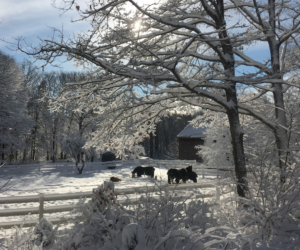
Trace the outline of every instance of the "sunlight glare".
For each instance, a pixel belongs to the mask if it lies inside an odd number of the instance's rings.
[[[141,26],[141,20],[137,20],[134,24],[134,30],[139,30]]]

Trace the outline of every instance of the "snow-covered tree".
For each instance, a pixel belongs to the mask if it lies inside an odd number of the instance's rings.
[[[23,72],[14,59],[0,51],[0,84],[1,88],[0,95],[0,143],[1,147],[2,161],[6,148],[17,149],[21,147],[23,143],[23,139],[25,135],[29,133],[31,122],[28,116],[26,108],[29,99],[28,90],[26,86]]]
[[[37,152],[39,145],[39,132],[38,134],[39,126],[39,122],[42,111],[45,107],[45,105],[39,105],[38,98],[42,98],[41,92],[42,89],[40,85],[41,81],[41,75],[38,69],[34,65],[33,63],[27,60],[25,60],[21,63],[21,67],[24,73],[25,80],[25,84],[29,87],[30,92],[29,93],[30,98],[27,105],[28,114],[32,118],[33,122],[33,126],[31,130],[31,135],[24,139],[25,143],[29,145],[31,144],[30,157],[31,160],[37,160],[38,156]],[[27,153],[26,149],[24,149],[23,154],[23,159],[25,160]]]
[[[66,151],[64,152],[65,145],[60,144],[66,140],[61,140],[71,135],[70,141],[74,136],[70,134],[76,133],[80,131],[81,136],[93,127],[89,117],[92,115],[76,111],[76,105],[69,103],[59,110],[53,111],[49,105],[51,98],[57,96],[59,92],[68,81],[78,81],[79,78],[84,76],[84,74],[75,72],[49,72],[43,73],[39,72],[35,80],[33,69],[30,68],[33,66],[27,63],[25,68],[26,76],[27,74],[29,83],[27,84],[31,86],[30,96],[31,96],[28,106],[29,115],[33,118],[34,123],[29,140],[31,144],[30,157],[31,160],[50,160],[55,161],[60,158],[64,159]],[[80,149],[79,156],[81,151]]]
[[[91,21],[91,29],[67,41],[62,34],[51,40],[43,40],[41,46],[27,50],[28,54],[34,55],[38,59],[45,60],[46,64],[65,53],[69,61],[75,59],[79,65],[89,66],[93,70],[93,83],[89,80],[72,85],[73,89],[65,92],[59,101],[66,101],[72,98],[79,98],[82,105],[91,107],[104,117],[102,122],[103,128],[93,135],[96,141],[105,141],[102,147],[113,148],[120,154],[155,130],[155,124],[167,109],[178,108],[188,104],[226,113],[228,117],[239,194],[244,196],[247,188],[243,138],[243,131],[240,124],[239,113],[250,115],[261,121],[272,130],[275,137],[278,150],[279,164],[284,171],[282,160],[288,150],[285,109],[283,95],[285,87],[293,85],[283,79],[284,74],[290,70],[284,66],[287,43],[295,43],[300,25],[299,20],[299,8],[296,1],[283,2],[277,0],[263,1],[259,3],[255,0],[235,0],[225,1],[221,0],[179,1],[173,0],[144,3],[132,0],[106,1],[90,0],[86,7],[74,2],[61,1],[62,5],[57,6],[63,10],[77,9],[83,20]],[[269,92],[273,95],[274,115],[271,119],[252,107],[248,102],[238,102],[237,89],[238,83],[261,90],[252,98],[259,98]],[[268,43],[271,59],[265,63],[253,58],[245,52],[258,41]],[[97,99],[90,100],[91,95],[99,95]],[[22,45],[17,45],[22,50]]]
[[[51,157],[54,162],[58,157],[58,152],[59,148],[58,141],[59,136],[63,131],[64,113],[60,111],[58,112],[51,112],[49,108],[49,99],[57,93],[62,86],[57,79],[59,74],[52,72],[45,73],[37,72],[36,79],[31,80],[28,84],[30,87],[30,99],[27,107],[29,115],[33,118],[34,124],[29,138],[30,144],[30,159],[34,161],[37,160],[50,160]],[[30,80],[30,74],[34,74],[30,70],[30,64],[25,70]]]
[[[271,0],[265,1],[249,0],[243,1],[235,0],[231,0],[233,6],[227,6],[227,8],[237,9],[244,19],[244,24],[248,27],[241,38],[247,43],[254,44],[256,43],[265,44],[270,54],[269,59],[262,63],[253,56],[248,56],[240,50],[236,49],[234,53],[241,59],[237,61],[237,65],[244,65],[243,72],[251,72],[246,74],[242,73],[239,78],[244,78],[244,80],[238,80],[244,84],[252,86],[259,91],[249,100],[257,99],[265,95],[271,94],[273,107],[272,116],[265,116],[260,112],[248,106],[244,106],[244,103],[240,103],[239,107],[247,112],[252,116],[261,121],[270,128],[274,135],[277,148],[279,164],[282,172],[281,181],[284,181],[284,175],[286,164],[286,159],[289,154],[288,129],[284,98],[285,92],[292,86],[299,86],[299,82],[293,80],[285,82],[284,77],[291,77],[290,72],[295,70],[299,61],[299,57],[292,56],[294,62],[290,62],[291,54],[299,55],[299,48],[298,44],[300,24],[300,11],[298,1],[287,1]],[[255,71],[249,69],[255,67]]]
[[[44,40],[42,46],[26,52],[51,63],[56,56],[67,55],[69,60],[76,59],[79,64],[91,64],[95,66],[93,82],[89,80],[72,86],[72,91],[66,91],[64,96],[59,97],[61,102],[71,98],[79,98],[82,104],[82,98],[86,98],[84,106],[92,107],[105,118],[102,122],[103,129],[94,134],[94,140],[103,142],[102,147],[115,149],[120,156],[126,149],[131,151],[131,147],[140,142],[151,133],[155,131],[155,125],[168,109],[174,109],[186,104],[207,107],[216,110],[222,109],[227,113],[230,126],[233,148],[235,166],[238,183],[238,193],[243,197],[247,188],[246,175],[246,170],[243,147],[243,135],[239,120],[235,72],[235,63],[233,50],[235,46],[234,39],[238,37],[241,26],[237,24],[230,28],[226,27],[226,18],[224,4],[222,0],[212,4],[206,0],[195,3],[191,1],[176,1],[172,0],[141,5],[133,1],[120,1],[90,1],[87,10],[80,12],[84,21],[91,19],[92,30],[80,35],[72,40],[65,40],[62,35],[60,40]],[[67,9],[77,6],[74,0],[69,7],[69,2],[64,2]],[[91,100],[90,95],[99,95],[97,100]],[[75,85],[80,88],[74,90]]]
[[[230,134],[228,121],[226,116],[221,113],[212,114],[209,110],[206,115],[206,120],[201,117],[199,118],[204,121],[205,130],[204,135],[204,145],[200,145],[195,147],[199,150],[197,154],[203,159],[204,164],[214,167],[233,166],[232,150],[232,146]],[[193,120],[192,124],[195,124],[198,119],[197,118]]]

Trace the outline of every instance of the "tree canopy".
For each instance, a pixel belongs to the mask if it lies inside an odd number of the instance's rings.
[[[90,21],[91,29],[72,38],[65,38],[63,32],[55,30],[58,34],[52,39],[42,39],[41,44],[35,47],[26,48],[25,52],[46,63],[55,63],[55,59],[64,55],[70,60],[76,60],[78,65],[84,65],[90,68],[91,79],[67,85],[57,101],[57,107],[68,101],[77,101],[79,105],[101,115],[101,126],[93,134],[94,146],[113,150],[124,156],[126,150],[134,153],[134,148],[155,129],[155,125],[161,117],[168,114],[168,110],[179,110],[198,107],[226,113],[229,121],[236,174],[239,185],[239,193],[244,196],[243,187],[247,187],[243,137],[244,133],[241,126],[239,115],[244,114],[252,116],[260,121],[273,132],[276,142],[279,166],[284,173],[283,159],[289,152],[288,146],[287,123],[283,96],[285,91],[292,86],[297,86],[297,82],[285,79],[289,72],[296,69],[295,64],[285,59],[298,50],[298,35],[300,27],[299,7],[296,1],[277,1],[235,0],[225,1],[221,0],[179,1],[175,0],[144,2],[131,0],[99,1],[90,0],[86,6],[80,6],[74,1],[56,1],[60,9],[64,11],[75,9],[79,11],[82,19],[78,21]],[[269,94],[273,95],[273,104],[274,111],[270,117],[251,105],[251,101]],[[263,62],[248,54],[247,50],[257,43],[266,43],[270,56],[269,60]],[[254,89],[254,96],[248,100],[239,101],[239,87],[245,88],[250,87]],[[20,39],[17,47],[24,51]]]

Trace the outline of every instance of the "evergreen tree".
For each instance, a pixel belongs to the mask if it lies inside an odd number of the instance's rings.
[[[4,154],[10,154],[17,149],[21,149],[25,146],[22,139],[28,135],[31,127],[31,121],[28,116],[26,107],[29,99],[29,94],[28,89],[25,84],[25,80],[23,72],[13,58],[0,51],[0,88],[1,86],[0,95],[0,146],[2,160],[4,160]]]

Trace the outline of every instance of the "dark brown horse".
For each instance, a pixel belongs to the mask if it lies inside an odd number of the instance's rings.
[[[143,175],[151,176],[153,179],[154,175],[155,168],[151,166],[141,167],[143,166],[139,166],[135,168],[134,169],[132,172],[132,177],[134,177],[136,172],[137,176],[137,177],[141,177]]]
[[[167,173],[168,177],[168,182],[170,185],[172,181],[172,184],[175,178],[177,185],[182,178],[183,183],[185,183],[189,178],[189,173],[190,175],[193,171],[192,170],[192,166],[188,166],[188,167],[180,169],[169,169]]]

